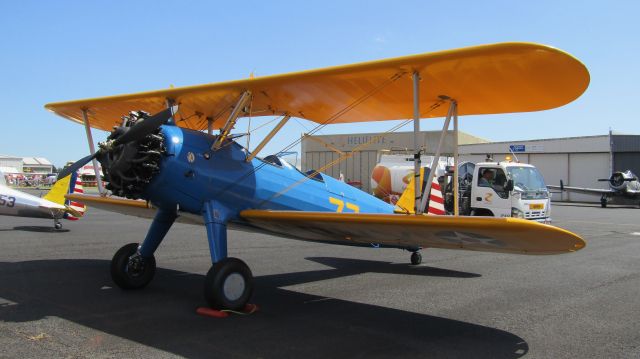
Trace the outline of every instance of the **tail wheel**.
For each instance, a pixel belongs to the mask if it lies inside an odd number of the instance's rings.
[[[138,254],[138,243],[132,243],[124,246],[116,252],[111,262],[111,275],[114,282],[122,289],[139,289],[145,287],[153,279],[156,269],[155,257],[143,257]]]
[[[204,295],[207,302],[212,308],[220,309],[239,310],[243,309],[251,297],[253,290],[253,279],[252,274],[248,266],[242,261],[236,258],[227,258],[214,264],[208,272],[206,276],[204,288]]]
[[[410,258],[412,266],[413,265],[418,265],[422,263],[422,256],[420,252],[417,251],[412,253]]]

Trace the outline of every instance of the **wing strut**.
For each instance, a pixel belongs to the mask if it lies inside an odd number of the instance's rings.
[[[251,97],[251,91],[244,91],[240,97],[237,103],[230,114],[225,125],[221,130],[220,134],[217,138],[212,147],[212,150],[218,150],[222,145],[224,141],[228,136],[230,132],[234,127],[240,115],[245,112],[244,108],[247,102]]]
[[[212,135],[213,133],[213,122],[214,122],[212,117],[207,117],[207,134]]]
[[[86,134],[90,152],[93,157],[92,161],[93,167],[98,189],[100,195],[105,196],[106,192],[103,185],[97,160],[95,158],[95,148],[92,136],[91,127],[89,121],[88,115],[88,111],[86,108],[82,108],[82,113]]]
[[[450,103],[449,109],[441,132],[437,149],[431,165],[429,175],[426,183],[425,194],[429,194],[430,193],[432,181],[436,172],[436,169],[439,163],[439,159],[444,145],[444,140],[447,134],[452,117],[455,117],[454,124],[455,129],[457,129],[456,122],[457,124],[457,101],[441,95],[441,99],[448,99]],[[427,203],[428,195],[426,195],[421,197],[419,206],[420,214],[424,211]],[[454,155],[454,167],[457,168],[457,160]],[[457,172],[454,176],[454,183],[457,183]],[[457,193],[455,191],[453,195],[457,197]],[[453,135],[457,138],[457,132]],[[455,150],[457,153],[457,145]],[[455,198],[453,202],[457,202]],[[416,186],[417,188],[422,186]]]
[[[287,113],[282,119],[269,133],[258,145],[254,150],[254,151],[250,153],[246,160],[248,162],[254,159],[257,155],[263,148],[287,122],[291,116]]]
[[[413,101],[414,115],[413,119],[414,127],[414,187],[415,194],[414,207],[414,213],[417,215],[422,214],[422,210],[420,205],[421,201],[421,192],[422,186],[420,182],[421,156],[421,147],[419,143],[420,121],[419,91],[420,76],[418,71],[414,71],[412,75],[413,85]],[[420,185],[416,184],[420,183]]]
[[[453,188],[454,210],[454,216],[459,216],[459,193],[458,168],[458,163],[459,151],[458,146],[459,138],[458,115],[457,102],[456,104],[453,116],[454,126],[454,140],[453,138],[454,146],[454,164],[453,162],[454,170],[454,177]]]

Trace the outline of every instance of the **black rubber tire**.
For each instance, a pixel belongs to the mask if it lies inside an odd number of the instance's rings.
[[[601,201],[601,206],[602,208],[606,208],[607,206],[607,202],[608,202],[606,198],[602,198]]]
[[[420,252],[413,252],[411,255],[410,260],[412,265],[418,265],[422,263],[422,256]]]
[[[235,258],[227,258],[213,265],[206,275],[204,286],[204,295],[207,302],[210,307],[217,309],[242,310],[248,302],[253,292],[253,276],[248,266],[242,260]],[[224,285],[227,278],[233,274],[239,274],[244,281],[241,295],[234,298],[230,298],[225,295]]]
[[[128,267],[129,263],[129,258],[135,254],[136,254],[139,243],[130,243],[119,249],[115,254],[111,262],[111,273],[112,279],[119,288],[126,289],[140,289],[149,284],[155,275],[156,267],[156,262],[154,256],[148,257],[143,259],[143,268],[141,273],[135,274],[129,273]]]
[[[55,222],[54,224],[54,228],[57,230],[61,230],[63,226],[62,227],[62,223],[58,222]]]
[[[488,217],[493,217],[493,213],[490,210],[482,208],[478,208],[480,209],[472,209],[471,215],[473,216]]]

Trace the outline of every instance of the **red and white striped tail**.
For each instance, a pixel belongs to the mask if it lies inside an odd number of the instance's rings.
[[[70,207],[75,210],[82,214],[84,214],[86,210],[86,206],[83,204],[78,202],[72,201],[69,202],[69,207]],[[75,185],[73,191],[73,193],[77,193],[82,194],[84,193],[82,183],[80,176],[76,176]],[[74,216],[70,214],[67,214],[66,219],[71,220],[78,220],[79,218]]]
[[[427,214],[430,215],[445,215],[444,201],[440,185],[435,175],[432,181]]]

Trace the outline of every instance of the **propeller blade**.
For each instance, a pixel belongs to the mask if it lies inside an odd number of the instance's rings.
[[[599,179],[596,181],[606,182],[610,181],[610,179]]]
[[[95,152],[97,153],[93,155],[89,155],[77,161],[76,162],[60,171],[58,175],[58,179],[61,179],[77,171],[81,168],[86,164],[95,158],[99,153],[100,152]]]
[[[173,106],[143,120],[132,127],[121,136],[114,141],[115,146],[142,139],[154,131],[159,127],[164,124],[177,112],[178,106]]]

